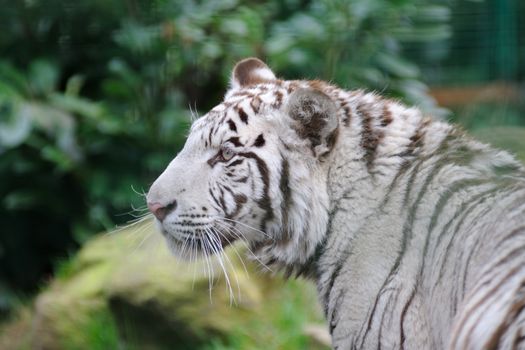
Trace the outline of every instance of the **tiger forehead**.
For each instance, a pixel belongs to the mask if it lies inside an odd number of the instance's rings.
[[[210,133],[212,137],[208,137],[210,144],[219,134],[223,135],[225,130],[237,133],[242,129],[246,129],[256,121],[257,115],[269,113],[273,110],[277,110],[281,108],[286,97],[289,93],[287,89],[283,86],[277,86],[274,84],[260,84],[252,87],[236,90],[226,96],[225,100],[213,108],[204,116],[196,121],[192,126],[192,133],[201,131],[203,137]]]
[[[305,80],[275,80],[275,81],[253,85],[243,88],[231,90],[226,94],[224,101],[211,109],[204,117],[200,118],[192,125],[191,132],[224,124],[227,120],[228,111],[233,111],[243,118],[243,112],[247,114],[260,114],[264,112],[281,108],[287,97],[294,91],[299,88],[310,88],[327,92],[335,88],[324,81],[316,80],[311,81]]]
[[[256,114],[262,109],[270,108],[275,109],[280,108],[285,97],[288,95],[287,82],[282,82],[278,84],[272,83],[259,84],[246,88],[234,90],[227,94],[225,100],[219,105],[216,108],[225,110],[230,109],[237,111],[243,106],[249,105],[249,108]]]

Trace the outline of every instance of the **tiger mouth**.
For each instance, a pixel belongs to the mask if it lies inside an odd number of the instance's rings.
[[[170,233],[165,230],[162,230],[164,236],[173,242],[178,248],[178,249],[200,253],[206,255],[211,255],[220,253],[227,247],[235,242],[239,238],[232,234],[216,228],[208,230],[196,229],[195,231],[190,233],[186,231],[185,235],[174,233]]]

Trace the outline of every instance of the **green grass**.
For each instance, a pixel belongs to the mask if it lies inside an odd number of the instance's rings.
[[[136,349],[127,344],[123,344],[119,336],[116,325],[108,309],[104,308],[93,313],[86,319],[82,333],[76,333],[76,337],[68,338],[67,337],[63,338],[61,342],[64,349],[73,350],[81,350],[83,349],[98,350],[119,349],[132,350]]]
[[[304,282],[291,280],[282,285],[283,293],[279,295],[279,299],[270,300],[270,306],[261,318],[239,326],[224,340],[214,339],[204,350],[232,350],[251,349],[255,350],[302,349],[326,349],[316,344],[304,334],[304,329],[308,321],[323,324],[324,320],[319,317],[320,313],[310,306],[318,304],[314,289],[305,292]]]

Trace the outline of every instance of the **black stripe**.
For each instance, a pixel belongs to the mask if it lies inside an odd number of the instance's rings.
[[[443,139],[435,152],[427,156],[422,158],[416,165],[413,169],[405,190],[405,194],[403,202],[403,207],[407,205],[410,197],[411,192],[414,186],[412,185],[416,178],[419,174],[419,169],[421,165],[428,160],[430,160],[437,155],[447,151],[451,146],[449,142],[454,140],[454,132],[449,132]],[[436,174],[435,172],[440,169],[439,164],[443,166],[452,162],[449,158],[449,154],[444,154],[446,155],[440,158],[434,163],[434,167],[427,178],[428,182],[432,180]]]
[[[512,350],[518,350],[519,345],[520,345],[525,342],[525,334],[521,334],[521,333],[523,330],[522,328],[518,328],[518,329],[515,333],[515,335],[512,344]]]
[[[220,195],[219,200],[222,208],[225,214],[226,212],[227,214],[227,208],[226,204],[224,200],[224,192],[222,188],[219,188]]]
[[[499,240],[497,244],[494,248],[493,250],[495,251],[508,240],[525,233],[525,226],[521,225],[523,226],[519,226],[503,237],[503,239]]]
[[[245,111],[241,108],[239,106],[238,111],[238,113],[241,120],[243,122],[246,124],[248,124],[248,116]]]
[[[464,161],[468,162],[472,157],[472,154],[465,153],[465,148],[462,146],[457,149],[453,150],[453,152],[444,156],[434,163],[434,166],[427,177],[416,199],[408,211],[407,217],[403,226],[402,237],[400,251],[391,269],[380,290],[381,291],[376,297],[373,310],[370,316],[367,329],[366,330],[361,343],[361,347],[363,345],[370,330],[375,314],[375,309],[385,287],[394,274],[396,273],[405,255],[408,243],[412,239],[413,233],[412,229],[416,216],[416,211],[420,203],[427,191],[432,181],[435,177],[445,165],[453,163],[456,161]],[[449,133],[443,140],[438,150],[442,148],[448,149],[448,141],[453,139],[453,133]],[[405,193],[405,199],[408,203],[408,197]],[[414,170],[412,178],[417,174]],[[413,186],[406,185],[411,189]],[[424,161],[422,160],[420,164]]]
[[[239,137],[232,137],[227,140],[227,142],[233,143],[232,144],[237,147],[241,147],[245,145],[243,144],[239,141]]]
[[[235,122],[230,119],[227,122],[229,126],[230,130],[235,131],[233,132],[237,132],[237,128]]]
[[[388,126],[393,120],[392,113],[390,109],[389,110],[390,104],[386,102],[383,105],[383,112],[382,117],[381,126],[384,127]]]
[[[234,97],[247,97],[251,96],[251,92],[249,91],[243,90],[242,90],[234,92],[231,96]]]
[[[493,334],[489,340],[485,344],[484,348],[489,349],[500,349],[500,343],[503,336],[509,329],[515,322],[525,308],[525,305],[519,296],[517,300],[513,300],[512,306],[506,316],[504,321],[499,324],[497,328],[493,330]],[[519,287],[515,292],[515,295],[520,296],[525,294],[524,286],[525,288],[525,281],[522,281]],[[517,328],[520,329],[520,327]]]
[[[276,108],[280,108],[282,103],[283,95],[283,93],[279,90],[275,92],[275,100],[273,104],[272,103],[272,107]]]
[[[445,234],[449,228],[455,221],[465,210],[471,204],[475,203],[479,200],[481,202],[485,201],[485,196],[496,192],[501,189],[498,187],[493,187],[493,188],[478,194],[467,201],[463,202],[458,210],[454,214],[450,220],[445,225],[437,237],[436,245],[436,249],[438,248]],[[467,212],[465,212],[465,215],[468,215],[477,205],[472,205]]]
[[[462,292],[464,292],[466,287],[466,283],[468,271],[472,257],[473,257],[475,252],[477,252],[478,247],[484,240],[482,239],[478,239],[475,244],[470,250],[467,257],[463,271],[462,288]],[[485,215],[485,212],[493,209],[493,205],[489,205],[487,209],[478,214],[478,216],[471,222],[477,222],[478,217]],[[502,220],[501,215],[503,215],[507,212],[505,210],[502,214],[495,218],[493,218],[493,222],[498,222]],[[505,192],[501,194],[504,195],[512,190],[512,186],[505,190]],[[504,187],[502,188],[497,188],[498,192],[499,191],[506,188]],[[449,250],[448,252],[449,247],[447,247],[446,253],[448,257]],[[454,235],[459,231],[459,226],[458,226]],[[495,248],[492,249],[495,251]],[[460,252],[463,254],[463,251]]]
[[[434,179],[441,171],[444,166],[451,164],[460,159],[467,162],[472,159],[472,155],[468,155],[465,159],[462,152],[458,159],[456,154],[449,154],[442,157],[435,162],[433,167],[429,172],[420,190],[416,199],[409,210],[403,229],[403,236],[401,253],[399,258],[396,262],[396,266],[399,263],[408,243],[411,239],[413,234],[412,229],[416,216],[417,209],[420,203],[426,194],[429,187]],[[410,194],[405,193],[405,204],[408,204]],[[415,186],[407,186],[408,187],[412,188]],[[415,170],[413,174],[417,174]],[[410,190],[406,191],[409,193]]]
[[[410,168],[410,167],[414,164],[407,160],[404,160],[400,165],[398,170],[396,174],[388,187],[388,190],[387,190],[383,200],[379,207],[380,211],[381,209],[382,211],[387,204],[390,198],[392,197],[391,194],[402,177]]]
[[[265,211],[265,216],[261,220],[261,231],[266,232],[266,223],[274,218],[274,214],[271,205],[271,201],[269,195],[269,171],[267,166],[265,162],[256,154],[252,152],[243,152],[238,155],[248,158],[255,159],[256,163],[260,175],[263,182],[263,197],[257,200],[258,205]]]
[[[488,270],[483,273],[488,274],[494,271],[494,270],[502,265],[508,263],[510,259],[511,260],[517,256],[525,255],[525,245],[524,244],[520,245],[516,248],[508,252],[500,259],[496,262],[495,263],[491,263],[490,269]],[[518,267],[521,267],[522,258],[519,262],[518,260]],[[502,285],[499,282],[498,285]],[[493,280],[493,278],[490,279]]]
[[[281,211],[282,225],[282,239],[287,240],[291,238],[291,234],[288,231],[288,213],[291,206],[291,190],[289,184],[289,163],[283,156],[281,159],[281,165],[280,184],[279,188],[282,195]]]
[[[332,336],[333,332],[333,331],[337,325],[339,316],[339,313],[338,313],[341,309],[341,305],[344,300],[344,297],[346,293],[345,291],[341,291],[337,296],[335,299],[334,303],[334,307],[332,308],[332,312],[330,316],[328,321],[329,323],[329,331]]]
[[[217,153],[214,157],[210,158],[207,162],[212,168],[221,160],[221,154],[219,153]]]
[[[248,179],[247,175],[246,177],[245,175],[244,177],[233,179],[235,182],[242,183],[246,183]]]
[[[225,191],[226,189],[230,194],[234,200],[235,204],[235,208],[234,209],[231,213],[227,213],[225,212],[227,218],[230,219],[234,218],[240,211],[241,210],[243,205],[247,202],[247,198],[245,195],[241,194],[234,194],[234,193],[229,187],[225,187]]]
[[[380,288],[380,292],[377,294],[373,305],[371,310],[368,315],[368,321],[362,324],[364,325],[361,326],[367,325],[367,327],[363,336],[360,346],[360,348],[363,348],[366,338],[368,334],[371,329],[372,324],[379,301],[384,292],[384,288],[386,285],[389,278],[386,279],[382,287]],[[361,333],[362,327],[359,332],[360,333]]]
[[[227,163],[227,167],[233,167],[242,163],[243,163],[244,159],[245,158],[239,158],[235,160],[228,164]]]
[[[408,300],[405,304],[402,310],[400,320],[400,348],[404,350],[404,344],[406,339],[404,327],[404,323],[407,312],[416,294],[416,288],[414,288]]]
[[[410,139],[411,141],[404,152],[394,155],[398,157],[406,158],[401,164],[398,171],[389,186],[383,201],[380,207],[384,208],[388,201],[392,192],[402,177],[409,169],[412,165],[410,158],[416,154],[415,150],[423,145],[424,137],[426,132],[425,127],[431,123],[427,120],[419,125],[414,134]],[[419,171],[419,167],[427,160],[436,155],[434,154],[422,158],[422,159],[417,162],[408,181],[405,192],[404,205],[407,203],[411,187]],[[442,150],[446,148],[446,142],[450,134],[448,134],[442,141],[438,149],[438,151]]]
[[[256,139],[253,145],[259,148],[265,145],[265,140],[263,134],[260,134]]]
[[[396,293],[394,298],[392,297],[392,293],[390,293],[390,296],[383,310],[380,322],[377,340],[377,350],[381,350],[381,344],[382,332],[384,327],[385,319],[388,316],[386,315],[390,316],[390,320],[389,325],[391,325],[392,319],[392,315],[393,311],[389,310],[397,306],[400,292],[402,292],[398,289],[394,289]],[[389,290],[392,291],[392,289]]]
[[[340,273],[343,267],[346,260],[347,259],[340,259],[337,263],[336,267],[331,274],[328,286],[323,297],[324,303],[324,309],[325,317],[328,313],[329,301],[330,297],[334,284]]]
[[[331,294],[335,281],[338,277],[344,264],[349,258],[351,254],[351,248],[347,248],[344,252],[344,258],[340,258],[337,262],[335,267],[330,275],[330,278],[328,286],[325,291],[322,300],[324,303],[324,313],[326,317],[328,312],[329,301]],[[332,227],[333,225],[333,220],[336,214],[340,211],[347,211],[340,208],[338,202],[334,208],[329,214],[328,222],[327,227],[326,234],[321,246],[319,248],[318,256],[323,256],[325,252],[328,248],[328,243],[330,236],[333,231]],[[318,265],[317,268],[317,275],[320,276],[325,274],[327,272],[325,270],[321,271],[322,266]],[[318,285],[318,288],[320,291],[322,286]]]
[[[460,209],[457,214],[463,213],[462,217],[456,225],[456,228],[452,234],[450,239],[445,250],[443,257],[443,261],[441,265],[437,280],[435,285],[440,282],[443,277],[447,259],[453,245],[455,236],[456,236],[462,226],[464,221],[468,218],[472,211],[476,208],[478,204],[483,202],[486,199],[484,198],[485,194],[483,194],[472,200],[471,203],[473,203],[468,209],[464,210],[465,209]],[[485,211],[481,211],[483,212],[476,217],[480,215],[485,214]],[[485,193],[490,194],[492,190]],[[487,209],[489,210],[492,208],[488,207]],[[443,235],[444,231],[440,234]]]
[[[429,226],[426,232],[425,242],[421,260],[422,262],[419,274],[419,276],[422,276],[425,267],[426,257],[430,242],[430,238],[433,230],[436,224],[437,224],[438,218],[448,201],[456,192],[463,189],[468,187],[477,186],[487,183],[487,180],[483,179],[463,179],[455,182],[450,186],[445,189],[443,195],[439,199],[432,214],[430,221]]]
[[[380,141],[384,136],[383,131],[374,130],[372,123],[373,119],[369,111],[372,107],[368,105],[361,105],[356,108],[358,112],[362,118],[361,145],[365,152],[364,158],[366,162],[367,167],[369,171],[376,155],[376,151]]]
[[[221,205],[219,201],[215,196],[212,190],[211,189],[210,187],[209,192],[213,200],[217,205],[219,208]]]
[[[343,119],[343,123],[345,127],[348,127],[350,125],[352,113],[350,108],[349,108],[346,104],[342,106],[342,107],[344,111],[345,115]]]
[[[260,111],[259,110],[261,104],[261,100],[259,96],[260,95],[257,95],[251,100],[250,105],[255,114],[256,114]]]
[[[426,178],[424,183],[419,191],[418,197],[411,207],[411,212],[415,211],[415,210],[426,193],[428,188],[436,176],[439,175],[443,167],[453,164],[458,165],[468,165],[473,158],[476,152],[468,149],[464,146],[461,146],[447,153],[436,161]],[[404,205],[407,205],[410,198],[410,192],[414,187],[409,181],[405,192]],[[411,176],[412,181],[417,174],[418,165]],[[445,143],[442,143],[443,149],[445,150],[450,146]],[[453,135],[449,134],[448,138]]]
[[[515,276],[515,273],[521,269],[522,269],[522,266],[517,266],[506,272],[509,272],[496,282],[495,286],[484,292],[483,298],[475,303],[472,308],[470,308],[468,313],[465,314],[465,317],[468,321],[472,315],[472,311],[478,313],[479,315],[473,325],[469,330],[468,334],[471,335],[472,333],[472,329],[478,325],[480,319],[484,314],[483,312],[479,312],[484,303],[486,303],[489,298],[494,296],[494,293],[509,279]],[[523,251],[523,246],[516,250],[520,250]],[[465,323],[461,323],[462,326],[466,325]],[[494,281],[494,277],[489,280]],[[455,342],[452,343],[454,349]],[[479,290],[477,288],[474,292]],[[484,284],[480,285],[484,287]]]
[[[402,153],[399,155],[403,157],[411,156],[415,156],[417,152],[416,152],[423,144],[427,126],[431,123],[431,119],[425,117],[420,123],[410,138],[409,137],[410,142]]]

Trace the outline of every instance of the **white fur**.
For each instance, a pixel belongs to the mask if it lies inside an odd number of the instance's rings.
[[[179,206],[159,225],[167,236],[177,237],[182,215],[193,213],[203,214],[201,207],[209,207],[205,218],[194,219],[196,223],[213,226],[217,217],[225,216],[210,199],[210,190],[216,190],[226,170],[220,164],[212,167],[207,163],[231,135],[235,134],[245,146],[235,152],[253,152],[266,165],[269,172],[267,193],[273,217],[260,225],[265,214],[260,201],[264,194],[263,178],[254,159],[246,159],[244,167],[237,167],[238,175],[252,174],[245,186],[228,184],[248,198],[235,219],[242,224],[231,224],[254,246],[261,261],[297,271],[305,271],[316,280],[321,302],[332,330],[333,347],[339,349],[359,348],[452,349],[479,349],[494,345],[503,348],[516,340],[525,325],[524,316],[512,314],[517,306],[525,303],[521,285],[525,280],[525,249],[515,252],[515,245],[504,243],[515,230],[515,244],[524,244],[523,236],[525,185],[523,168],[509,155],[469,139],[449,124],[425,120],[420,111],[369,93],[345,91],[327,84],[299,81],[269,82],[243,88],[234,82],[223,103],[195,122],[184,148],[152,186],[147,201],[166,204],[176,199]],[[339,128],[336,144],[325,159],[319,159],[320,151],[311,151],[309,141],[298,137],[295,124],[285,112],[289,92],[300,88],[320,89],[336,103]],[[284,161],[289,165],[288,186],[290,196],[286,222],[281,209],[286,198],[280,187]],[[379,139],[372,152],[362,142],[368,127]],[[266,80],[276,79],[269,69],[258,69],[253,73]],[[260,133],[265,135],[264,148],[250,146]],[[516,257],[503,267],[497,262],[512,253]],[[232,195],[224,195],[227,208],[236,205]],[[239,119],[239,107],[249,116],[247,125]],[[250,108],[254,94],[260,103],[258,112]],[[228,118],[236,123],[237,132],[232,133],[227,123]],[[210,145],[204,146],[211,130],[216,130]],[[500,176],[496,171],[506,167],[512,169]],[[168,241],[176,254],[181,247]],[[423,137],[421,142],[415,142],[418,131]],[[393,117],[390,122],[383,121],[386,115]],[[275,105],[279,95],[283,103]],[[506,276],[510,268],[515,275]]]

